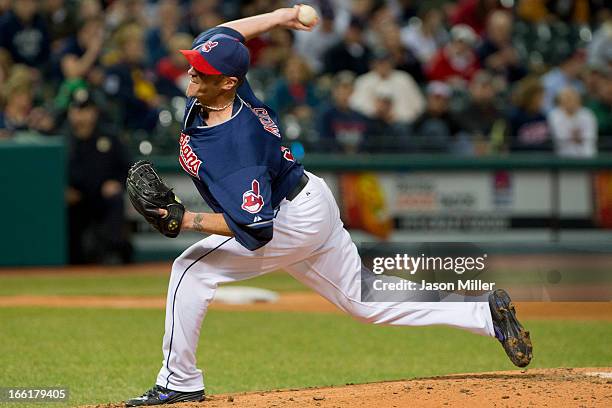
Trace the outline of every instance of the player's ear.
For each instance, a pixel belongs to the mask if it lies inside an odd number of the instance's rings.
[[[237,88],[238,82],[239,82],[237,77],[225,77],[222,87],[225,90],[230,90],[235,88],[236,86]]]

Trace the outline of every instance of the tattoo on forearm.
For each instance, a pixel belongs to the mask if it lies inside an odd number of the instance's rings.
[[[199,213],[194,216],[194,217],[192,226],[195,231],[204,232],[204,228],[203,221],[204,217],[203,214],[199,214]]]

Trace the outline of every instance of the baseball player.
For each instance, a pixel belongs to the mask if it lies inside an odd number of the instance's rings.
[[[164,361],[154,386],[140,397],[125,402],[129,406],[153,405],[205,399],[203,372],[196,367],[196,353],[202,320],[219,284],[243,280],[282,269],[360,321],[378,324],[417,326],[440,324],[465,329],[477,334],[495,337],[501,342],[511,360],[518,366],[525,366],[530,362],[532,350],[529,335],[518,322],[510,298],[500,289],[489,296],[489,302],[442,303],[426,302],[361,302],[360,297],[361,258],[348,232],[344,229],[335,200],[324,180],[305,170],[281,143],[278,116],[254,95],[245,77],[249,67],[249,53],[244,44],[246,40],[278,27],[310,31],[314,25],[306,26],[297,20],[300,5],[226,23],[202,33],[195,39],[192,49],[181,51],[191,65],[183,130],[179,139],[179,163],[214,213],[194,213],[186,210],[147,162],[136,163],[129,172],[127,184],[129,196],[137,210],[154,226],[167,236],[174,237],[182,230],[198,231],[209,235],[186,250],[174,261],[168,288],[163,346]]]

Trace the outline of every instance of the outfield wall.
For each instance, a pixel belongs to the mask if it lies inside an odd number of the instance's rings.
[[[343,218],[357,240],[371,240],[377,235],[397,241],[420,239],[427,233],[430,240],[444,239],[482,241],[483,237],[494,240],[509,233],[543,242],[558,241],[569,231],[581,240],[593,232],[599,241],[612,242],[612,155],[602,155],[593,160],[563,159],[547,155],[521,155],[469,158],[440,155],[312,155],[302,160],[307,169],[325,178],[343,210]],[[65,263],[67,246],[64,192],[66,181],[65,149],[61,139],[46,139],[33,144],[0,141],[0,182],[3,198],[1,207],[6,227],[2,239],[0,265],[57,265]],[[137,259],[169,259],[200,236],[186,234],[177,240],[167,240],[154,231],[128,206],[128,217],[134,224],[134,238]],[[190,180],[181,170],[175,157],[149,157],[190,209],[207,210]]]
[[[67,222],[64,201],[64,193],[66,182],[66,158],[64,145],[60,139],[50,139],[26,144],[9,141],[0,141],[0,186],[2,198],[0,205],[3,232],[0,236],[0,265],[14,265],[18,266],[35,265],[61,265],[67,262]]]

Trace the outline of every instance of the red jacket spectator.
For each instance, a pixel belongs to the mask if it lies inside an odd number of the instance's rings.
[[[469,27],[465,25],[457,25],[451,31],[452,41],[447,45],[438,51],[431,60],[426,69],[426,74],[430,81],[446,81],[458,77],[469,81],[480,68],[480,64],[473,48],[476,41],[476,36],[473,30]]]

